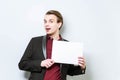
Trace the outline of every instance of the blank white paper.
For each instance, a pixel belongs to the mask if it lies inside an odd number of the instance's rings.
[[[52,55],[52,59],[56,62],[54,63],[58,63],[73,64],[78,64],[78,58],[79,56],[83,56],[83,43],[75,42],[71,42],[61,41],[53,40]]]

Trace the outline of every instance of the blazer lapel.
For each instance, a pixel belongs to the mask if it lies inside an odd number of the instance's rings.
[[[45,59],[46,59],[46,36],[47,35],[43,36],[42,43],[42,48]]]

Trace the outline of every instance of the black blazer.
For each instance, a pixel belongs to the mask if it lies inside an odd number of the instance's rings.
[[[30,80],[42,80],[44,79],[44,75],[46,70],[47,69],[40,66],[42,60],[46,59],[46,53],[45,55],[46,51],[46,45],[45,47],[46,43],[46,36],[41,36],[39,37],[35,37],[31,39],[24,53],[24,54],[21,59],[18,65],[20,70],[23,70],[31,72],[29,79]],[[75,75],[84,74],[85,72],[85,70],[83,70],[79,67],[81,66],[76,66],[68,64],[60,64],[60,68],[62,79],[62,80],[66,80],[66,75],[71,75],[71,76]],[[63,40],[65,40],[64,38]]]

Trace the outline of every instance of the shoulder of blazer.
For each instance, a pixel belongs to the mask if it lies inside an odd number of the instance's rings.
[[[32,39],[42,39],[44,37],[42,36],[38,36],[36,37],[32,37]]]
[[[33,37],[32,36],[31,41],[36,41],[34,42],[39,41],[43,39],[43,36],[35,36],[37,37]]]
[[[38,36],[36,37],[32,37],[29,43],[32,44],[38,44],[42,43],[43,36]]]

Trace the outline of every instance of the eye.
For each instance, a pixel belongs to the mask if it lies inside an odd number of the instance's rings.
[[[55,21],[51,20],[50,19],[50,23],[53,23]]]

